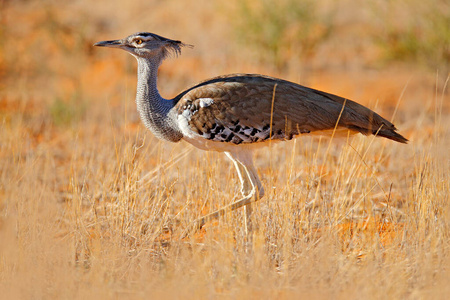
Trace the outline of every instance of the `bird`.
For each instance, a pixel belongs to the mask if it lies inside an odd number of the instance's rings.
[[[219,76],[201,82],[185,90],[172,99],[164,99],[158,91],[157,82],[158,68],[167,57],[180,55],[182,47],[193,47],[178,40],[173,40],[150,32],[137,32],[122,39],[97,42],[94,46],[115,48],[124,50],[136,58],[138,63],[136,102],[138,112],[143,123],[157,138],[171,142],[185,141],[202,150],[224,152],[235,166],[241,185],[242,198],[194,221],[194,227],[198,229],[211,220],[244,206],[245,214],[244,226],[247,234],[252,233],[252,203],[264,197],[264,189],[253,162],[253,153],[255,149],[300,136],[310,135],[361,134],[382,137],[401,143],[408,143],[407,139],[397,132],[397,128],[392,123],[368,108],[349,99],[284,80],[264,75],[239,73]]]

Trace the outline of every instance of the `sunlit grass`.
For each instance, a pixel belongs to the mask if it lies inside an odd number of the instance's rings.
[[[88,49],[96,39],[121,37],[100,26],[73,37],[61,30],[72,23],[57,14],[26,9],[20,3],[4,8],[22,22],[20,26],[10,26],[12,18],[2,24],[3,36],[1,62],[8,75],[2,83],[0,95],[0,299],[56,298],[105,299],[116,298],[136,299],[273,298],[281,299],[310,298],[444,298],[448,295],[450,215],[449,114],[448,77],[440,72],[428,74],[393,68],[381,73],[359,69],[353,78],[344,69],[337,74],[327,70],[317,70],[317,81],[321,89],[341,87],[352,98],[374,108],[389,119],[396,110],[394,122],[411,143],[404,145],[380,138],[358,136],[336,140],[301,138],[256,151],[255,161],[267,195],[254,206],[255,230],[252,253],[246,252],[242,209],[231,213],[184,239],[179,239],[190,222],[241,197],[239,181],[232,165],[223,154],[200,151],[185,143],[170,144],[157,140],[141,125],[135,110],[135,61],[121,53],[95,53]],[[171,61],[160,71],[161,83],[168,83],[168,93],[181,90],[191,77],[178,78],[178,71],[201,76],[210,56],[228,57],[224,71],[247,59],[241,68],[270,69],[270,64],[252,65],[252,57],[244,57],[238,46],[219,53],[211,44],[207,49],[193,48],[203,57],[180,57],[177,62]],[[103,14],[82,3],[69,13],[57,5],[48,8],[79,18]],[[165,25],[168,9],[175,15],[177,6],[168,2],[154,8],[154,22]],[[129,4],[128,11],[117,11],[117,19],[140,16],[141,6]],[[215,33],[206,31],[189,35],[214,40]],[[202,17],[194,27],[203,25],[208,13],[196,10]],[[36,20],[48,25],[34,28]],[[234,43],[230,36],[223,36],[229,45]],[[28,33],[18,39],[18,32]],[[47,47],[38,47],[40,40]]]

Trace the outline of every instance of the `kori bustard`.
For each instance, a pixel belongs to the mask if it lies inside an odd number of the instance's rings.
[[[242,198],[216,211],[196,220],[196,227],[201,227],[209,220],[218,217],[226,212],[245,206],[245,224],[247,232],[251,231],[251,203],[264,197],[264,190],[253,163],[252,156],[253,149],[277,141],[290,140],[298,135],[317,134],[336,132],[372,134],[406,144],[408,140],[396,132],[396,126],[371,110],[355,102],[341,97],[283,80],[267,76],[250,74],[233,74],[212,78],[184,91],[172,99],[164,99],[159,93],[157,87],[157,77],[158,67],[169,54],[179,55],[182,47],[189,46],[177,40],[172,40],[149,32],[139,32],[122,39],[98,42],[95,46],[118,48],[126,51],[134,56],[138,62],[138,76],[136,102],[138,111],[144,124],[158,138],[173,142],[185,141],[200,149],[224,152],[234,162],[242,187]]]

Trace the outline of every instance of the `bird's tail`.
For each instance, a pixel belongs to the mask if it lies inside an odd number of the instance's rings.
[[[380,137],[384,137],[401,143],[407,143],[408,139],[396,132],[397,128],[390,122],[365,106],[350,100],[331,94],[320,91],[315,92],[344,106],[339,117],[338,125],[348,128],[350,130],[356,131],[366,135],[372,134]]]
[[[397,130],[394,125],[387,121],[383,119],[386,123],[382,124],[378,129],[368,129],[353,125],[347,125],[346,127],[351,130],[357,131],[365,135],[373,134],[373,135],[390,139],[394,141],[395,141],[406,144],[408,140],[400,134],[395,131]]]
[[[408,139],[407,139],[400,134],[395,131],[396,130],[394,126],[394,129],[385,129],[381,128],[378,132],[374,133],[375,135],[387,138],[398,142],[406,144],[408,141]]]

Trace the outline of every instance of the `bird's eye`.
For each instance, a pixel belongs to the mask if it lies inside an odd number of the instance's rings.
[[[135,43],[139,45],[142,44],[143,40],[141,39],[137,39],[136,38]]]

